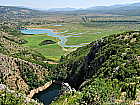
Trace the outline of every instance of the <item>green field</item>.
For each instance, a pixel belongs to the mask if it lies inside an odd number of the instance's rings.
[[[64,24],[63,30],[67,30],[69,31],[63,35],[68,35],[67,33],[83,33],[79,35],[76,35],[80,37],[69,37],[68,40],[66,44],[69,45],[75,45],[83,43],[89,43],[102,37],[104,37],[112,34],[119,33],[126,31],[136,30],[140,29],[140,25],[115,25],[115,24],[113,25],[107,24],[99,26],[92,24],[94,25],[89,27],[84,25],[78,24],[66,24],[65,26]]]
[[[57,43],[53,44],[43,45],[41,46],[39,45],[42,41],[47,40],[52,40],[56,42],[60,41],[59,40],[55,38],[48,36],[45,34],[37,34],[35,35],[24,35],[23,38],[29,42],[25,44],[24,45],[24,46],[29,47],[32,49],[33,49],[39,52],[44,56],[47,58],[53,59],[54,60],[58,60],[60,57],[62,55],[66,52],[62,50],[62,49]]]

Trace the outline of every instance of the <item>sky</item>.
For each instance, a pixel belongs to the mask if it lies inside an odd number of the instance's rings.
[[[106,6],[120,4],[135,3],[140,2],[140,0],[0,0],[0,5],[3,6],[22,6],[26,7],[42,9],[55,8],[64,8],[68,7],[73,8],[86,8],[96,6]]]

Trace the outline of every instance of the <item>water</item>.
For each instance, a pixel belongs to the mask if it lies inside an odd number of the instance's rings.
[[[55,85],[55,84],[51,86],[46,90],[41,92],[39,92],[39,93],[34,95],[33,98],[33,99],[38,100],[40,101],[38,102],[42,102],[44,105],[48,105],[60,95],[61,91],[61,86],[59,85]]]
[[[81,37],[79,36],[71,36],[73,35],[66,36],[60,35],[66,32],[65,31],[63,32],[58,33],[56,32],[52,29],[24,29],[20,31],[24,34],[45,34],[49,36],[56,37],[61,41],[59,42],[58,42],[61,47],[82,47],[83,45],[84,44],[76,45],[68,45],[64,44],[69,40],[66,38],[71,37]],[[71,32],[70,34],[72,34]],[[77,33],[76,35],[78,35]]]
[[[55,26],[64,26],[60,24],[55,24],[57,25],[52,25]]]
[[[48,29],[24,29],[20,31],[25,34],[45,34],[46,33],[51,36],[52,35],[58,34],[52,31],[54,30]]]

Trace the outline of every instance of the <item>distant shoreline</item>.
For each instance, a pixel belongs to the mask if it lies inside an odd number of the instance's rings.
[[[54,29],[46,27],[34,27],[26,26],[27,29],[44,29],[57,30],[61,30],[59,29]],[[54,27],[58,27],[56,26],[51,26]]]

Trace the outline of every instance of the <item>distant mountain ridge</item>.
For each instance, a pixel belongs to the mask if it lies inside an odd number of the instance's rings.
[[[135,3],[131,4],[126,4],[120,5],[104,6],[97,6],[84,9],[68,8],[53,8],[46,11],[51,12],[60,12],[64,11],[62,12],[66,12],[68,11],[74,13],[72,12],[77,13],[89,13],[104,14],[108,14],[123,15],[128,15],[132,16],[130,15],[139,16],[140,14],[140,3]]]
[[[121,15],[136,16],[140,16],[140,3],[134,3],[132,4],[117,5],[107,6],[97,6],[84,9],[68,8],[54,8],[46,10],[34,9],[32,9],[24,7],[8,6],[0,6],[0,18],[24,18],[28,17],[27,18],[40,16],[47,15],[47,12],[61,12],[76,13],[80,14],[81,13],[87,13],[104,14],[108,14]]]
[[[79,9],[73,8],[52,8],[47,10],[47,11],[51,12],[64,11],[74,11]]]
[[[130,4],[120,5],[106,6],[100,6],[88,8],[85,10],[88,11],[95,13],[100,13],[111,14],[126,15],[140,15],[140,3],[133,3],[135,4]]]

